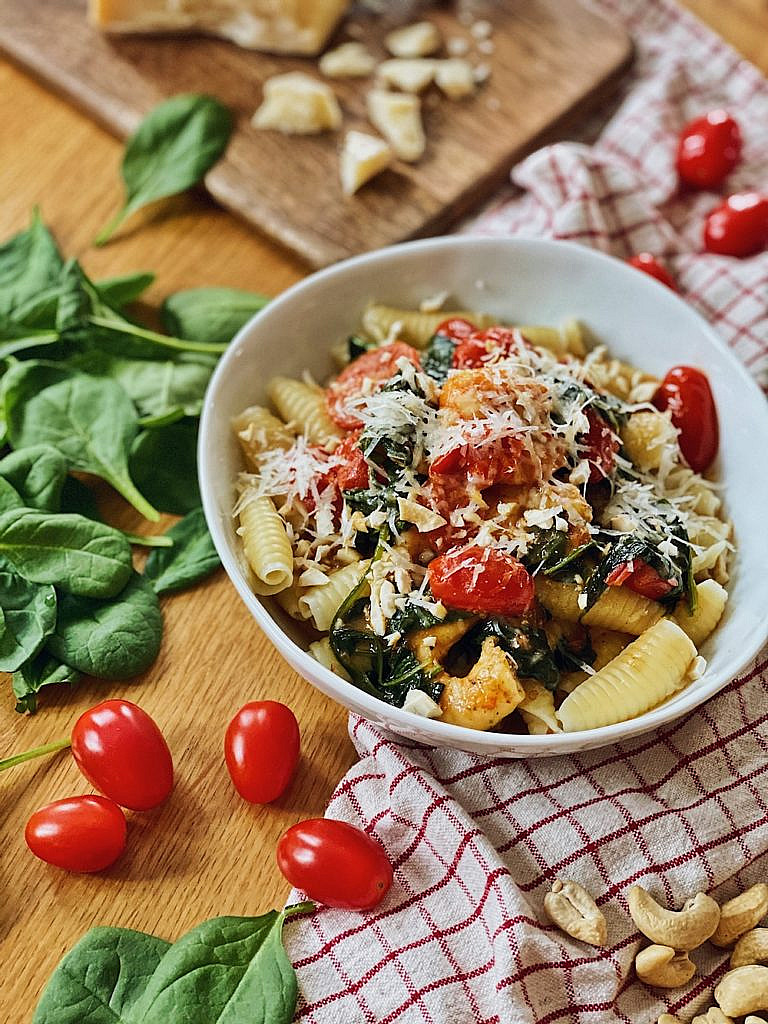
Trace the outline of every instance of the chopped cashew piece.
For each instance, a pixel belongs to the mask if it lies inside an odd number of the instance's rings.
[[[404,94],[391,93],[384,90],[374,89],[369,92],[367,98],[368,112],[371,122],[384,136],[401,159],[410,162],[418,160],[425,152],[426,142],[421,117],[420,101],[418,97]]]
[[[748,965],[728,972],[715,989],[714,997],[723,1012],[732,1017],[742,1016],[761,1010],[768,1010],[768,967],[756,965]]]
[[[711,939],[712,943],[720,948],[730,946],[742,935],[756,927],[768,912],[768,884],[759,883],[722,905],[719,924]]]
[[[691,1024],[735,1024],[731,1018],[724,1014],[720,1007],[712,1006],[703,1014],[698,1015],[691,1020]]]
[[[445,95],[454,100],[463,98],[474,93],[475,89],[475,79],[472,67],[469,62],[460,58],[436,61],[435,80],[438,87]]]
[[[263,85],[264,100],[252,118],[252,123],[256,128],[277,130],[287,134],[317,134],[327,130],[337,129],[341,125],[342,115],[336,96],[328,85],[302,72],[292,72],[271,77]]]
[[[403,92],[417,94],[424,90],[434,80],[437,61],[425,59],[392,59],[382,62],[377,69],[377,77],[386,85],[398,89]]]
[[[442,38],[438,29],[432,22],[422,21],[390,31],[385,38],[385,46],[393,56],[400,58],[411,58],[427,56],[437,51],[442,43]]]
[[[383,139],[351,129],[346,136],[340,156],[340,174],[344,195],[351,196],[364,184],[389,166],[395,156],[389,145]]]
[[[768,963],[768,928],[755,928],[741,937],[737,942],[733,950],[730,960],[730,967],[735,968],[760,963]]]
[[[443,673],[436,678],[445,686],[439,702],[443,711],[442,722],[479,730],[488,730],[512,712],[525,697],[525,693],[512,667],[508,657],[492,638],[486,638],[483,643],[479,659],[466,677],[452,677]]]
[[[581,885],[575,882],[557,880],[553,883],[552,890],[544,896],[544,907],[547,914],[554,924],[573,937],[595,946],[604,946],[607,940],[607,926],[605,918],[592,897]]]
[[[642,933],[654,943],[670,946],[677,950],[689,951],[698,947],[712,935],[716,928],[720,917],[720,909],[716,901],[702,892],[687,901],[679,912],[671,911],[661,907],[646,890],[639,886],[634,886],[629,893],[628,899],[630,914],[635,924]]]
[[[686,952],[677,952],[669,946],[654,944],[641,951],[636,957],[635,966],[638,978],[646,984],[654,987],[675,988],[685,985],[691,980],[696,972],[696,966],[688,957]]]
[[[321,58],[318,65],[321,73],[327,77],[338,78],[365,77],[373,73],[376,66],[376,59],[362,43],[355,41],[351,41],[343,44],[325,53]]]

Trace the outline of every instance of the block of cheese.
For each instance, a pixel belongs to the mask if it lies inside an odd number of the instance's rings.
[[[89,0],[90,19],[96,26],[111,32],[199,31],[229,39],[243,47],[264,51],[295,54],[316,54],[322,49],[333,29],[348,6],[349,0]]]
[[[421,103],[418,96],[404,93],[394,93],[379,89],[373,89],[367,95],[368,116],[371,122],[382,134],[391,145],[398,157],[410,163],[419,159],[425,151],[426,141],[421,116]]]
[[[264,83],[263,90],[264,100],[251,120],[255,128],[279,130],[285,134],[317,134],[327,130],[334,130],[341,126],[342,113],[334,92],[329,85],[301,72],[290,72],[269,78]]]
[[[339,168],[344,195],[351,196],[364,184],[391,164],[394,155],[390,147],[383,139],[355,130],[350,130],[346,136],[340,156]]]

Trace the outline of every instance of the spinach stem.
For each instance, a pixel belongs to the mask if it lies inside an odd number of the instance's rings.
[[[13,767],[26,761],[59,751],[64,749],[70,747],[71,743],[69,739],[65,739],[49,743],[22,753],[0,760],[0,772]]]
[[[199,342],[190,341],[161,334],[138,326],[127,321],[117,321],[106,317],[96,316],[89,316],[89,322],[93,325],[123,334],[127,334],[156,344],[160,346],[176,350],[196,352],[211,354],[221,354],[227,349],[227,343]]]
[[[98,247],[104,245],[125,220],[129,212],[127,208],[123,207],[116,214],[101,230],[94,239],[93,244]]]

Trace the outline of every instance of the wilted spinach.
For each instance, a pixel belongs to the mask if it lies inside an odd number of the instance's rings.
[[[422,360],[423,371],[441,384],[445,381],[453,365],[453,357],[457,342],[447,336],[436,334],[431,339]]]
[[[471,651],[477,656],[484,640],[489,637],[493,638],[501,648],[511,656],[515,663],[519,677],[536,679],[549,689],[554,691],[559,681],[559,672],[551,649],[544,631],[530,624],[517,624],[505,619],[491,618],[479,621],[461,641],[462,649]]]

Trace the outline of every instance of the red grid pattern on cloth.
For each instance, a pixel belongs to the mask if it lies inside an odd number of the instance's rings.
[[[709,945],[693,954],[700,971],[689,986],[665,994],[649,990],[634,979],[631,965],[641,943],[627,914],[626,893],[633,883],[643,884],[672,905],[681,895],[707,889],[721,900],[767,876],[768,856],[768,767],[767,652],[724,692],[687,718],[619,746],[559,758],[512,762],[410,744],[354,716],[349,727],[361,759],[338,786],[327,814],[359,824],[385,844],[395,866],[395,885],[379,909],[366,915],[324,909],[287,921],[285,936],[302,991],[296,1019],[307,1024],[651,1024],[665,1009],[687,1018],[709,1006],[712,989],[727,968],[727,956]],[[728,182],[729,191],[768,183],[768,83],[722,41],[667,0],[601,0],[595,6],[628,25],[637,46],[636,64],[612,117],[597,133],[593,123],[582,142],[556,144],[533,154],[513,170],[513,186],[467,228],[484,234],[542,236],[575,240],[623,258],[645,249],[664,255],[686,298],[712,323],[764,387],[768,384],[768,254],[740,261],[699,252],[704,214],[718,201],[715,194],[680,195],[672,161],[680,126],[703,110],[722,104],[735,112],[746,129],[745,160]],[[594,893],[607,918],[610,946],[599,951],[572,940],[544,921],[543,896],[558,875],[574,877]]]

